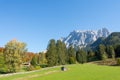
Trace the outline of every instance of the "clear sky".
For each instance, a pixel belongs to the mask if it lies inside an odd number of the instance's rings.
[[[120,31],[120,0],[0,0],[0,46],[4,46],[7,42],[14,38],[20,41],[27,43],[27,45],[28,51],[35,52],[39,52],[45,50],[48,44],[48,41],[53,38],[57,40],[58,39],[62,37],[66,37],[71,31],[79,29],[80,30],[96,30],[101,28],[104,27],[108,28],[111,31]]]

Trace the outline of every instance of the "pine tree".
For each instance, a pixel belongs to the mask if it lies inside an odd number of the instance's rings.
[[[38,64],[42,65],[44,64],[44,66],[47,62],[46,57],[45,58],[46,54],[41,52],[40,51],[39,56],[40,60],[39,58],[40,62],[39,60],[40,63]]]
[[[95,53],[91,50],[90,49],[87,53],[87,60],[90,61],[94,61],[95,59]]]
[[[120,57],[120,45],[118,44],[119,45],[115,45],[114,49],[115,47],[115,57]]]
[[[76,54],[75,56],[75,51],[73,47],[72,46],[71,44],[68,49],[68,62],[69,64],[73,64],[76,63],[76,57],[75,59]]]
[[[67,48],[64,42],[62,45],[63,46],[64,56],[63,54],[65,61],[65,65],[67,62],[67,56],[68,58],[67,52]]]
[[[57,61],[58,57],[56,51],[56,44],[54,39],[51,39],[48,45],[47,50],[46,57],[48,66],[53,66],[57,65],[58,59]]]
[[[104,60],[108,58],[108,57],[105,50],[105,46],[101,44],[100,44],[98,48],[98,52],[101,60]]]
[[[31,63],[32,66],[36,67],[37,65],[37,57],[34,55],[30,63]]]
[[[58,64],[62,65],[61,64],[63,65],[64,64],[67,62],[65,62],[66,58],[65,54],[66,54],[64,49],[65,47],[63,43],[59,40],[58,40],[56,44],[56,48],[58,57]]]
[[[86,62],[87,61],[87,57],[85,52],[81,49],[82,50],[78,49],[78,51],[76,53],[76,58],[77,62],[82,63],[82,64]]]
[[[108,57],[109,58],[113,58],[114,60],[115,56],[115,52],[113,47],[111,46],[107,46],[106,53],[107,51]]]

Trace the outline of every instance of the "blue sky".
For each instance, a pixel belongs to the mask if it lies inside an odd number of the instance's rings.
[[[80,30],[96,30],[101,28],[104,27],[108,28],[109,30],[114,32],[115,31],[119,32],[120,30],[120,0],[0,0],[0,46],[4,46],[7,42],[14,38],[20,41],[27,43],[27,45],[28,51],[35,52],[39,52],[45,50],[48,44],[48,41],[53,38],[57,40],[58,39],[62,37],[66,37],[71,31],[79,29]]]

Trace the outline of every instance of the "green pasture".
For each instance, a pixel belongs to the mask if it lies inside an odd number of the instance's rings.
[[[104,66],[92,64],[88,63],[89,64],[79,64],[69,65],[65,65],[65,66],[67,69],[67,71],[61,71],[60,68],[61,66],[51,68],[47,68],[43,69],[33,72],[25,73],[21,73],[12,75],[4,76],[0,76],[0,80],[120,80],[120,67],[118,66]]]

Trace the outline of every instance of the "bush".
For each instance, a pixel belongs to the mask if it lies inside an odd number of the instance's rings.
[[[117,58],[117,65],[119,65],[120,67],[120,58]]]
[[[34,66],[30,65],[32,66],[27,66],[26,69],[26,71],[38,70],[42,67],[38,66]]]
[[[26,69],[26,71],[31,71],[36,69],[32,66],[27,66]]]
[[[106,53],[105,53],[101,55],[101,59],[104,60],[106,60],[108,58]]]
[[[1,74],[5,74],[8,73],[7,70],[7,68],[0,68],[0,72]]]
[[[43,68],[48,67],[48,65],[46,64],[41,64],[40,67]]]
[[[35,66],[34,69],[36,70],[38,70],[42,67],[38,66]]]

